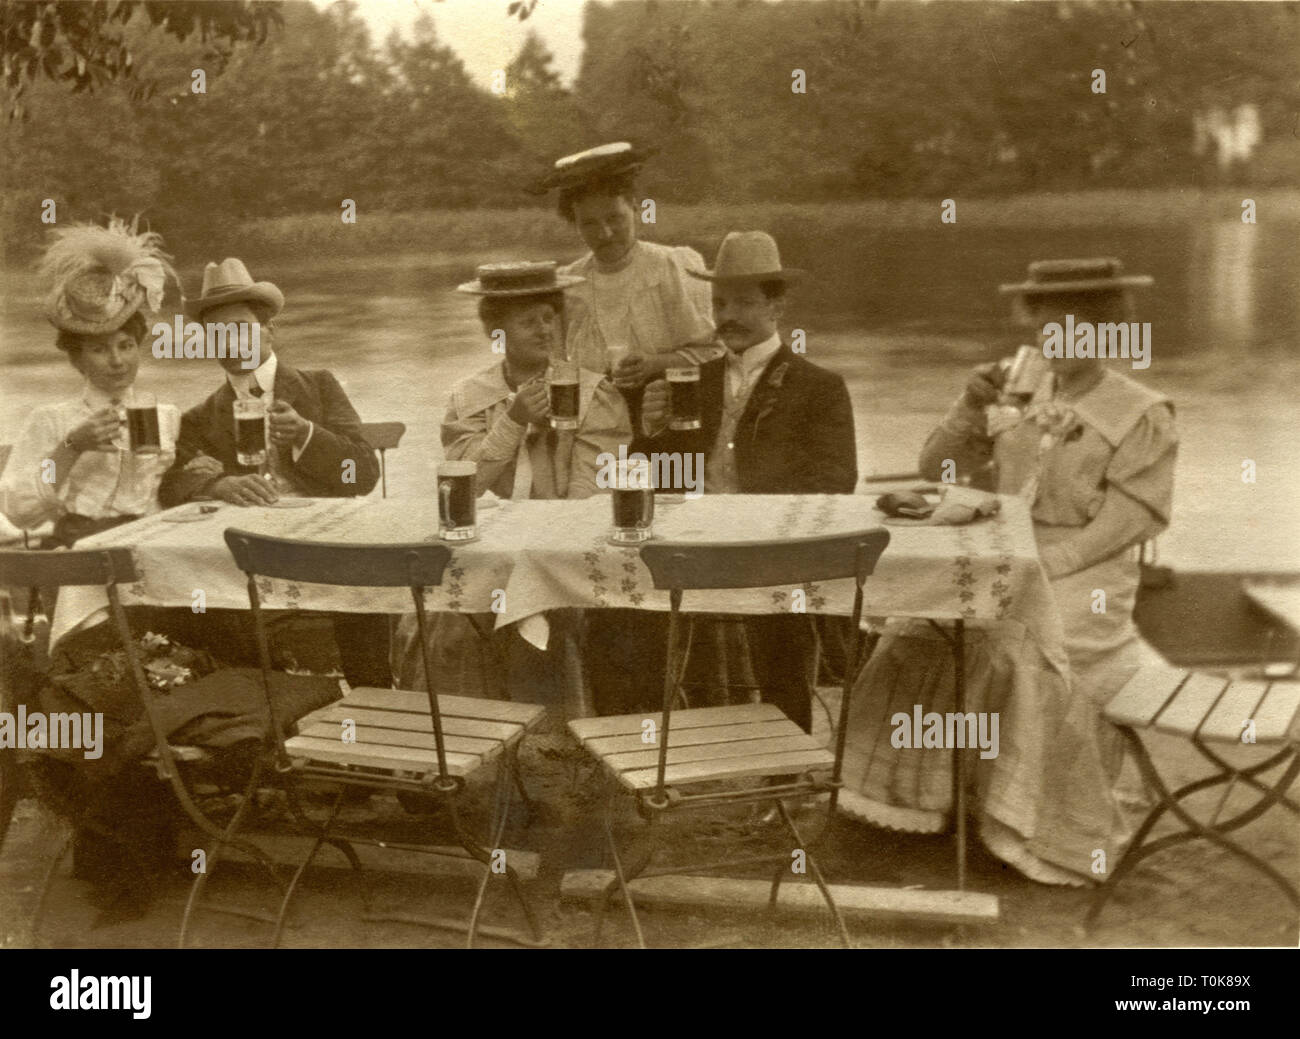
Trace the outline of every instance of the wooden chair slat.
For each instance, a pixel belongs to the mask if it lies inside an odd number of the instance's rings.
[[[786,717],[776,705],[759,703],[707,708],[673,710],[671,718],[670,742],[674,738],[672,734],[687,728],[779,720]],[[601,737],[642,733],[643,721],[654,720],[657,730],[662,724],[661,711],[644,713],[570,720],[568,724],[569,731],[581,741]]]
[[[834,756],[824,749],[778,753],[716,761],[678,764],[669,766],[666,771],[666,781],[670,786],[752,776],[779,775],[811,769],[826,770],[833,768]],[[633,790],[653,789],[657,781],[657,767],[642,770],[618,773],[620,783]]]
[[[1110,701],[1104,710],[1104,716],[1113,723],[1138,728],[1148,726],[1188,675],[1187,671],[1159,666],[1141,668]]]
[[[119,584],[137,581],[138,576],[130,550],[126,548],[102,549],[78,549],[55,552],[20,549],[0,550],[0,586],[9,587],[104,586],[110,574]]]
[[[1216,703],[1228,684],[1228,679],[1198,672],[1191,675],[1159,714],[1155,722],[1156,731],[1189,737],[1195,732]]]
[[[384,711],[340,705],[332,705],[299,722],[300,729],[305,724],[320,722],[331,723],[337,732],[341,720],[349,718],[359,725],[366,725],[379,729],[391,729],[421,732],[432,732],[432,717],[426,712],[421,714],[408,712]],[[524,727],[516,723],[496,722],[444,716],[443,725],[444,734],[508,742],[522,734]]]
[[[1300,681],[1273,681],[1254,714],[1256,742],[1261,744],[1278,743],[1285,740],[1300,707]]]
[[[492,721],[510,722],[528,727],[540,721],[546,711],[543,705],[449,695],[440,695],[438,699],[439,709],[445,723],[451,716]],[[356,687],[343,699],[342,704],[413,713],[428,713],[428,698],[426,692],[364,687]]]
[[[672,746],[677,747],[757,739],[788,734],[792,731],[803,732],[787,718],[774,721],[684,729],[678,729],[674,726],[670,736]],[[625,752],[645,750],[655,748],[657,744],[643,742],[641,733],[593,738],[585,741],[586,748],[593,754],[604,756]]]
[[[681,763],[723,761],[727,759],[797,751],[827,751],[791,722],[794,733],[770,738],[729,743],[684,746],[670,745],[667,757],[669,765]],[[603,762],[615,772],[633,771],[657,765],[659,751],[651,749],[600,756]]]
[[[370,544],[310,541],[270,536],[230,527],[222,534],[238,568],[246,573],[292,581],[353,587],[402,587],[439,585],[451,552],[445,545],[425,542]]]
[[[1202,739],[1239,743],[1243,732],[1243,722],[1255,717],[1256,709],[1268,687],[1268,682],[1255,680],[1234,680],[1201,725],[1198,735]]]
[[[357,766],[422,773],[437,772],[437,762],[435,752],[402,747],[364,748],[341,743],[338,739],[323,739],[305,736],[296,736],[286,741],[285,746],[290,756],[333,764]],[[479,755],[447,752],[448,771],[454,775],[468,775],[483,762]]]
[[[340,737],[341,729],[337,723],[317,723],[301,730],[301,736],[335,741],[344,749],[355,747],[370,751],[381,750],[388,747],[407,747],[435,751],[436,743],[433,731],[423,732],[380,729],[359,725],[355,729],[355,743],[343,743]],[[486,763],[502,752],[503,744],[499,741],[454,736],[444,733],[444,744],[446,752],[478,755]]]

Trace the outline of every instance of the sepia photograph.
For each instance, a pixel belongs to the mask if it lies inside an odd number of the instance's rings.
[[[992,976],[1020,949],[1146,955],[1094,990],[1107,1012],[1253,1013],[1261,999],[1232,955],[1300,946],[1300,424],[1300,2],[1098,0],[2,0],[0,31],[0,948],[125,954],[140,950],[962,950]],[[39,1006],[147,1017],[165,965],[105,969],[64,957],[40,974]],[[1186,974],[1169,950],[1219,950],[1216,973]]]

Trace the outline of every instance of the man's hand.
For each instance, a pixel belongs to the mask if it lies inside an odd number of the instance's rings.
[[[670,391],[668,383],[662,379],[651,382],[646,386],[642,401],[642,419],[647,431],[651,433],[657,432],[668,423],[670,416]]]
[[[269,417],[270,438],[273,444],[280,446],[288,446],[300,448],[305,445],[311,428],[310,422],[302,418],[287,401],[277,400],[272,405]]]
[[[548,390],[544,377],[539,376],[521,385],[518,390],[514,401],[509,408],[508,415],[512,420],[521,425],[545,425],[549,418],[549,403]]]
[[[977,409],[997,401],[1006,377],[1006,370],[997,361],[978,366],[973,370],[965,388],[963,398],[966,404]]]
[[[611,374],[612,380],[619,389],[635,389],[664,372],[666,368],[680,361],[672,353],[663,355],[629,355],[622,358]]]
[[[271,484],[263,477],[256,474],[223,477],[208,487],[207,494],[233,504],[244,506],[268,505],[278,501],[279,495]]]
[[[115,440],[119,434],[122,421],[116,408],[107,407],[95,413],[88,419],[73,429],[64,440],[77,453],[92,451],[114,451],[118,449]]]

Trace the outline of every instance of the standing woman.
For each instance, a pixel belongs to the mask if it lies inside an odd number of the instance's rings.
[[[1022,410],[998,405],[1007,375],[1006,364],[990,363],[974,369],[961,396],[923,446],[920,467],[924,477],[937,481],[952,464],[975,485],[1028,499],[1040,558],[1063,626],[1068,674],[1049,664],[1021,626],[1009,624],[983,630],[968,628],[968,710],[999,712],[1003,736],[998,757],[974,765],[977,792],[972,802],[983,842],[992,852],[1036,881],[1077,885],[1093,878],[1096,848],[1115,861],[1128,828],[1113,794],[1125,751],[1119,732],[1100,715],[1103,707],[1152,653],[1141,641],[1132,618],[1139,581],[1138,546],[1168,526],[1178,440],[1171,401],[1117,369],[1129,360],[1054,356],[1044,364],[1054,381],[1041,381],[1034,401]],[[951,750],[892,747],[889,720],[895,711],[951,711],[954,665],[942,640],[922,622],[891,622],[854,688],[841,807],[849,814],[876,825],[915,832],[939,832],[951,811]],[[1118,259],[1034,262],[1026,282],[1000,288],[1016,297],[1021,322],[1038,333],[1036,356],[1048,342],[1047,325],[1124,323],[1132,320],[1130,289],[1151,284],[1149,276],[1124,276]],[[1105,591],[1105,611],[1095,611],[1097,589]]]
[[[725,347],[714,341],[710,283],[688,276],[688,270],[705,271],[704,259],[692,248],[639,241],[637,237],[640,210],[635,177],[651,152],[626,142],[613,142],[558,159],[537,191],[558,190],[557,213],[577,230],[589,252],[560,271],[586,280],[566,293],[566,355],[587,370],[608,374],[626,400],[633,433],[640,432],[641,398],[645,385],[670,367],[699,365],[725,356]],[[599,714],[620,713],[661,700],[666,662],[666,619],[640,610],[604,610],[587,612],[585,664],[595,706]]]
[[[45,315],[57,331],[55,343],[83,379],[79,392],[65,401],[36,406],[21,431],[0,481],[0,508],[14,525],[30,529],[52,521],[54,542],[70,548],[78,539],[158,510],[157,491],[162,476],[172,464],[180,417],[176,406],[158,405],[160,450],[152,454],[132,453],[126,440],[125,409],[136,399],[134,385],[151,318],[161,306],[167,281],[176,279],[156,232],[137,233],[135,227],[113,217],[107,228],[82,223],[57,232],[42,261],[42,271],[53,277],[54,287],[45,304]]]

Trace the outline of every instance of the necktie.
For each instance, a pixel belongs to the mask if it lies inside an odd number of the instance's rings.
[[[263,397],[264,391],[255,379],[250,381],[249,390],[250,395],[256,398]]]

